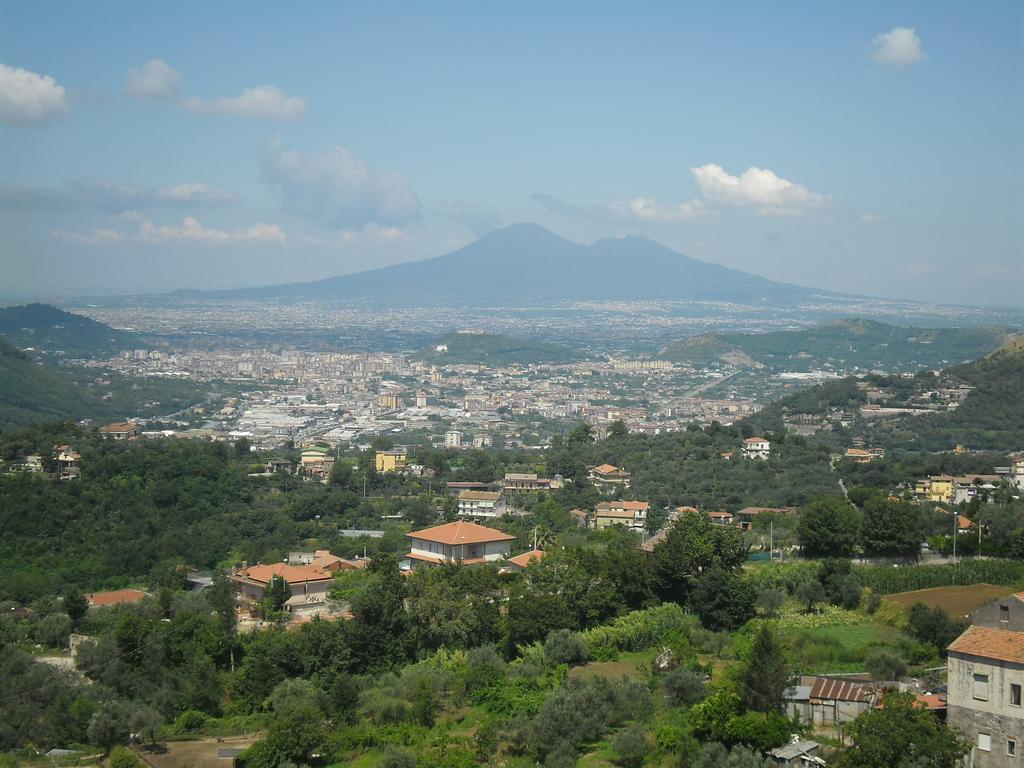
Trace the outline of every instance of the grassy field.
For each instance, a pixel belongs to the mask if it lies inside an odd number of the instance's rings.
[[[858,671],[862,669],[865,652],[872,645],[889,643],[895,640],[900,633],[894,627],[873,623],[853,624],[791,630],[786,633],[795,658],[799,660],[802,672],[809,673]]]
[[[899,593],[888,596],[883,600],[897,605],[903,609],[908,609],[918,601],[930,607],[939,607],[952,617],[957,618],[966,616],[988,602],[1009,593],[1007,588],[986,584],[974,584],[976,585],[932,588]]]

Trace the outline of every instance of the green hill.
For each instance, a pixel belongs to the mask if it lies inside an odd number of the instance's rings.
[[[0,308],[0,333],[8,342],[22,349],[32,348],[48,355],[60,355],[70,358],[106,357],[137,344],[139,336],[131,332],[118,330],[87,317],[67,312],[51,305],[35,303],[26,305]]]
[[[44,366],[0,338],[0,431],[46,421],[90,419],[106,421],[135,417],[143,418],[171,413],[206,399],[205,389],[190,381],[149,378],[129,379],[118,374],[68,366]]]
[[[997,349],[1009,339],[1009,331],[999,328],[923,328],[901,327],[860,319],[846,319],[804,330],[757,333],[711,333],[683,340],[667,347],[661,352],[667,359],[699,365],[720,361],[748,367],[764,367],[770,371],[805,371],[826,368],[847,372],[881,370],[889,373],[939,368],[975,359]]]
[[[930,392],[966,384],[973,388],[956,408],[927,414],[906,414],[884,419],[858,420],[851,431],[866,436],[874,445],[925,451],[948,451],[961,444],[972,450],[1012,451],[1024,448],[1024,337],[1017,336],[993,353],[974,361],[947,368],[938,375],[922,372],[911,378],[896,376],[871,376],[866,379],[873,387],[887,392],[893,406],[924,399]],[[781,430],[785,414],[826,415],[832,407],[855,413],[868,400],[863,380],[851,377],[814,386],[773,403],[745,421],[756,431]]]
[[[475,364],[491,366],[542,364],[559,364],[582,360],[583,356],[564,346],[540,341],[520,339],[501,334],[463,333],[456,332],[442,337],[418,354],[418,359],[439,364]]]

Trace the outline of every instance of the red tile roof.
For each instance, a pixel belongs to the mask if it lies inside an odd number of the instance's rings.
[[[285,579],[289,584],[316,581],[330,580],[333,576],[330,571],[308,566],[294,566],[283,563],[277,563],[269,565],[257,565],[237,571],[235,578],[246,579],[268,585],[275,575]]]
[[[149,595],[146,592],[134,589],[122,589],[113,591],[92,593],[87,595],[88,604],[98,607],[138,602]]]
[[[975,656],[1018,664],[1024,664],[1024,632],[988,628],[979,626],[971,626],[949,646],[948,652]]]
[[[467,521],[458,521],[406,534],[408,538],[416,539],[451,545],[484,543],[489,542],[515,540],[515,536]]]
[[[540,550],[533,550],[521,554],[511,558],[509,558],[508,562],[522,568],[524,568],[535,560],[539,560],[546,556],[547,552]]]

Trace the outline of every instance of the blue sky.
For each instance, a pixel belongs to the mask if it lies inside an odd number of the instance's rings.
[[[586,242],[627,233],[644,234],[691,256],[781,280],[837,290],[959,303],[1024,306],[1022,233],[1024,6],[1018,2],[752,3],[242,3],[35,3],[7,4],[0,40],[0,294],[28,296],[251,285],[322,277],[445,253],[502,224],[533,220],[568,238]]]

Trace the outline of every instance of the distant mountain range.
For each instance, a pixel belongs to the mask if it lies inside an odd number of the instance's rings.
[[[863,319],[845,319],[808,329],[754,333],[711,333],[688,338],[663,349],[661,353],[666,359],[697,365],[720,361],[743,367],[764,367],[771,371],[805,371],[829,368],[851,372],[858,369],[898,372],[940,368],[975,359],[998,349],[1011,338],[1007,329],[990,327],[968,328],[927,328],[899,327]]]
[[[221,291],[184,291],[179,293],[224,298],[309,300],[322,299],[362,301],[385,306],[540,306],[566,302],[616,300],[700,300],[758,304],[789,303],[837,294],[786,284],[690,258],[644,237],[607,238],[588,246],[563,239],[539,225],[526,223],[501,228],[454,252],[444,256],[310,282]]]
[[[138,337],[135,333],[115,329],[85,316],[67,312],[51,305],[35,303],[26,305],[0,308],[0,335],[13,345],[23,349],[32,348],[49,355],[61,354],[68,358],[84,358],[111,355],[122,349],[130,348],[136,344]]]

